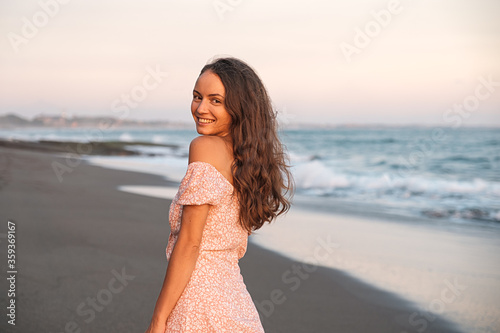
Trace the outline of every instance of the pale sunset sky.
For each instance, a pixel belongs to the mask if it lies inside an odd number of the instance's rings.
[[[125,114],[132,119],[189,121],[192,90],[199,71],[210,58],[217,55],[231,55],[247,61],[260,75],[268,89],[281,118],[290,123],[361,124],[486,125],[500,126],[500,0],[374,0],[326,1],[204,0],[200,1],[120,0],[24,0],[20,1],[1,1],[0,10],[0,114],[13,113],[29,118],[41,113],[98,116],[117,116]]]

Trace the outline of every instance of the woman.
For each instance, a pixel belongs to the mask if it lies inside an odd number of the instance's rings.
[[[221,58],[205,66],[195,84],[191,109],[199,136],[190,143],[188,168],[170,208],[169,215],[171,230],[166,252],[169,262],[164,282],[147,333],[182,332],[264,332],[258,314],[241,276],[238,261],[246,251],[248,236],[263,225],[290,209],[290,200],[284,195],[293,193],[292,178],[286,163],[286,156],[277,135],[276,120],[266,89],[256,73],[246,63],[234,58]]]

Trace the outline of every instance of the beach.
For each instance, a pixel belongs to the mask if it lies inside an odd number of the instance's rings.
[[[9,325],[5,317],[0,327],[7,332],[143,332],[148,325],[166,268],[165,249],[169,232],[168,221],[169,200],[116,190],[120,186],[155,186],[172,187],[176,185],[159,176],[101,168],[81,162],[77,164],[59,180],[53,169],[54,162],[66,163],[65,156],[0,147],[2,159],[0,210],[5,235],[7,220],[16,224],[17,260],[15,326]],[[338,238],[326,238],[310,248],[312,257],[317,259],[317,265],[312,264],[310,258],[304,258],[305,263],[257,245],[265,230],[272,234],[273,227],[267,227],[251,238],[246,256],[240,261],[243,278],[259,311],[266,332],[466,332],[458,325],[438,314],[423,316],[418,305],[402,296],[367,283],[344,270],[325,267],[320,261],[342,249],[343,245]],[[8,290],[6,280],[2,279],[2,290]],[[287,218],[294,219],[292,213],[279,224],[284,226]],[[7,247],[3,241],[2,254]],[[308,247],[298,240],[298,245]]]
[[[424,331],[433,323],[436,313],[459,325],[466,332],[498,332],[500,328],[498,320],[500,316],[500,261],[496,254],[500,249],[499,234],[497,230],[486,227],[479,229],[469,225],[457,226],[420,219],[406,220],[400,217],[388,216],[373,217],[338,214],[328,214],[314,209],[294,210],[291,215],[256,233],[253,242],[278,252],[283,246],[279,235],[287,234],[288,241],[298,245],[287,249],[287,255],[295,260],[309,262],[335,268],[380,289],[394,293],[416,305],[419,310],[408,315],[407,319],[413,327],[413,331]],[[314,255],[326,240],[336,245],[329,255]]]
[[[500,333],[500,19],[500,1],[319,1],[309,2],[216,0],[199,3],[176,1],[88,1],[41,0],[8,2],[0,13],[3,37],[0,125],[0,333],[144,333],[149,326],[168,266],[166,250],[170,236],[169,214],[183,180],[188,181],[189,161],[212,161],[205,171],[218,175],[217,181],[242,192],[241,185],[254,194],[237,193],[246,200],[241,216],[262,212],[273,218],[249,236],[245,255],[239,261],[240,274],[257,310],[266,333]],[[213,233],[217,247],[232,237],[223,224],[235,216],[234,205],[209,215],[220,219],[205,228],[204,241]],[[209,318],[243,316],[249,310],[226,295],[213,295],[205,298],[227,300],[208,307]],[[210,280],[211,290],[228,294],[228,280],[217,278],[204,267],[196,272]],[[209,196],[217,193],[213,179],[194,177],[210,185]],[[199,325],[188,332],[211,333]],[[272,216],[286,207],[286,215]],[[293,194],[289,202],[280,195]]]

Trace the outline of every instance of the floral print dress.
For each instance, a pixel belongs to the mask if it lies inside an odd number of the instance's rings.
[[[169,219],[171,230],[166,251],[167,260],[169,260],[178,237],[181,225],[182,211],[184,205],[198,205],[207,204],[211,205],[203,232],[199,255],[193,272],[188,283],[168,319],[166,332],[264,332],[258,313],[244,283],[237,261],[244,256],[247,247],[248,233],[238,222],[239,206],[236,196],[232,195],[234,187],[212,164],[197,161],[189,164],[185,175],[181,182],[179,189],[170,206]]]

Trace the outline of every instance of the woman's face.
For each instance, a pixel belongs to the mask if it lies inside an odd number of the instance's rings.
[[[223,84],[218,75],[208,70],[198,78],[193,91],[193,98],[191,106],[191,111],[196,124],[197,132],[202,135],[211,135],[224,137],[229,135],[229,130],[231,122],[231,117],[225,107],[225,89]]]

